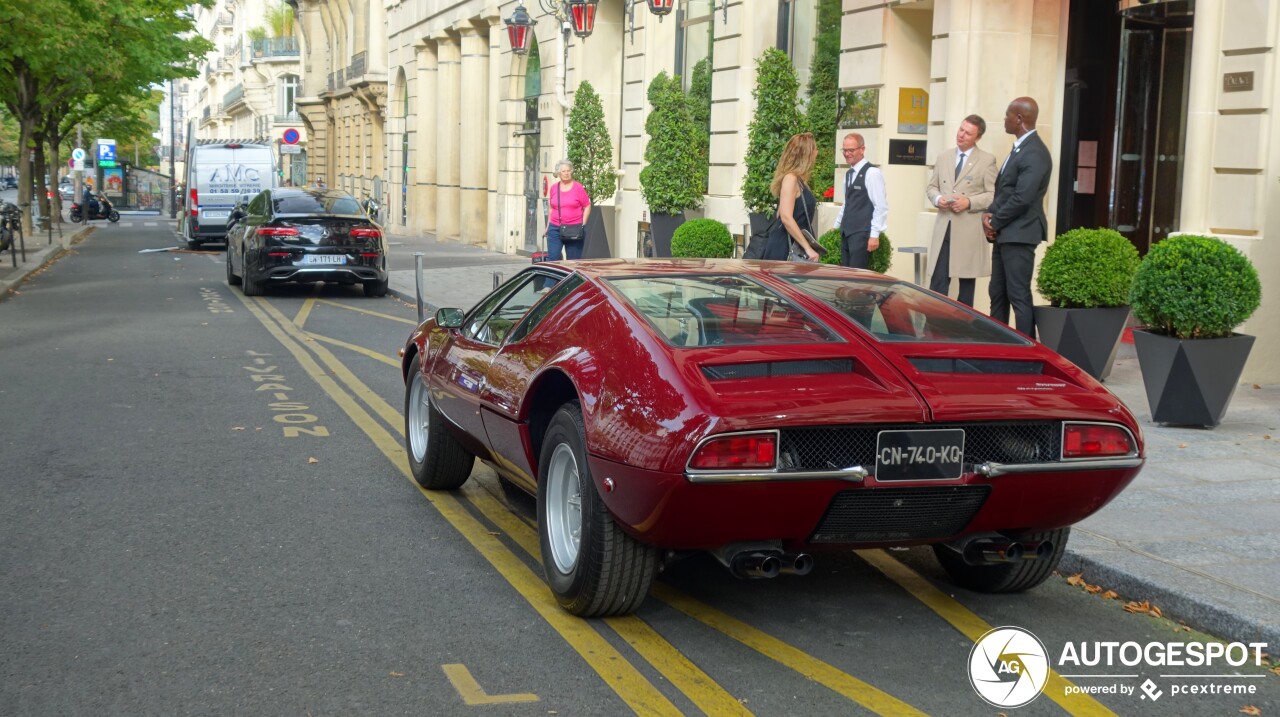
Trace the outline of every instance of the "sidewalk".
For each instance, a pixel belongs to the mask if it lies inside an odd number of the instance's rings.
[[[7,250],[0,254],[0,302],[10,297],[10,290],[15,287],[24,279],[54,259],[80,239],[89,228],[80,225],[67,223],[62,225],[62,234],[60,238],[56,224],[52,233],[52,243],[48,231],[38,231],[25,238],[25,258],[22,250],[23,244],[15,236],[15,244],[12,251]]]
[[[1146,436],[1147,462],[1141,474],[1113,503],[1075,527],[1059,570],[1064,574],[1084,573],[1085,581],[1116,592],[1126,600],[1149,601],[1168,617],[1223,639],[1268,642],[1273,655],[1280,650],[1280,543],[1273,534],[1280,511],[1280,384],[1255,387],[1244,383],[1237,389],[1222,425],[1212,430],[1173,428],[1153,425],[1133,345],[1123,344],[1106,386],[1133,410]],[[505,279],[529,265],[528,259],[424,238],[391,236],[404,250],[424,252],[423,293],[428,317],[443,306],[469,308],[492,289],[495,272]],[[399,269],[391,271],[390,292],[411,304],[416,301],[414,270]]]

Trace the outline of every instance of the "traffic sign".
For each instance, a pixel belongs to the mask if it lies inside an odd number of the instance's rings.
[[[296,145],[300,139],[300,133],[295,129],[291,128],[286,130],[285,130],[282,136],[282,141],[288,145]]]
[[[281,154],[301,154],[302,149],[300,146],[291,144],[285,144],[280,146],[280,150]]]
[[[87,154],[83,148],[76,148],[72,150],[72,160],[82,161],[86,158]]]
[[[113,139],[99,139],[97,145],[97,158],[100,164],[103,162],[114,162],[116,159],[116,141]]]

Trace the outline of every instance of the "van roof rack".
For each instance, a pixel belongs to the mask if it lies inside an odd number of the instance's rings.
[[[273,144],[274,140],[262,138],[254,139],[199,139],[194,143],[198,146],[222,145],[231,144],[254,145],[264,145],[269,146]]]

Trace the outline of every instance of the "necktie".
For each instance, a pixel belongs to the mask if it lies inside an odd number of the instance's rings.
[[[958,179],[964,164],[966,153],[962,152],[958,156],[958,160],[955,169],[955,178]]]

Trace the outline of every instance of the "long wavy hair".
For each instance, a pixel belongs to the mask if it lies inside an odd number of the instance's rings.
[[[816,143],[813,135],[807,132],[794,135],[790,138],[779,159],[770,187],[771,195],[779,198],[783,179],[786,174],[795,174],[807,185],[810,180],[815,164],[816,157],[814,153]]]

